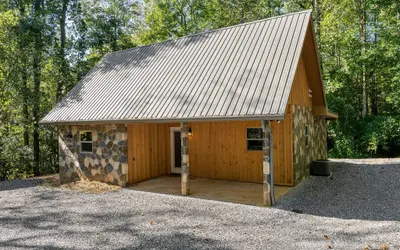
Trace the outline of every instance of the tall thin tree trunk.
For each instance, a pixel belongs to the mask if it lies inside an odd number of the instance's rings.
[[[41,9],[41,0],[36,0],[34,6],[34,11],[35,35],[34,47],[33,70],[34,91],[37,95],[37,97],[33,99],[33,117],[34,121],[33,128],[33,140],[34,160],[34,164],[33,169],[35,177],[36,176],[40,175],[40,163],[39,124],[40,95],[41,73],[41,64],[42,42],[41,31],[40,27]]]
[[[377,72],[376,65],[376,54],[374,54],[374,65],[372,75],[372,80],[370,89],[371,103],[371,114],[374,115],[378,115],[378,89],[376,81],[376,76]],[[374,18],[374,23],[375,27],[374,32],[374,42],[373,40],[374,47],[376,50],[378,35],[376,30],[378,26],[378,23],[377,16],[375,13]]]
[[[63,0],[62,2],[62,6],[60,22],[60,48],[59,52],[60,68],[61,77],[58,82],[57,87],[56,97],[56,101],[60,101],[63,95],[62,91],[66,84],[67,73],[68,69],[68,65],[65,56],[66,34],[66,16],[69,0]]]
[[[20,60],[19,59],[20,65],[20,70],[22,85],[22,95],[23,101],[22,106],[23,124],[23,130],[24,146],[29,146],[29,141],[30,136],[29,135],[29,97],[28,80],[28,76],[26,58],[26,54],[25,50],[26,44],[25,45],[26,40],[22,31],[20,31],[19,35],[19,39],[18,43]],[[21,22],[25,17],[25,3],[22,1],[18,1],[19,10],[21,17]]]
[[[29,106],[28,97],[29,99],[28,87],[27,70],[25,64],[23,64],[22,67],[21,77],[23,88],[23,111],[22,109],[23,116],[23,125],[24,133],[23,131],[24,142],[24,146],[29,146],[29,113],[28,104]]]
[[[368,94],[367,87],[366,70],[365,59],[364,59],[366,52],[366,44],[367,40],[366,27],[366,11],[365,0],[360,0],[361,14],[361,22],[360,26],[361,30],[361,54],[363,58],[362,67],[362,117],[366,117],[368,110]]]
[[[314,17],[315,17],[314,23],[315,31],[316,38],[318,51],[320,51],[320,43],[321,45],[320,38],[320,31],[321,15],[321,11],[320,0],[313,0],[313,7],[315,15]],[[321,71],[323,71],[322,59],[319,53],[318,55],[320,63]]]

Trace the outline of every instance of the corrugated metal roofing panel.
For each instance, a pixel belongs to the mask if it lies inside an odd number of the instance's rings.
[[[53,108],[40,123],[111,122],[186,120],[194,120],[272,118],[281,119],[284,114],[308,24],[310,20],[311,11],[304,11],[202,33],[164,42],[111,53],[106,56]]]

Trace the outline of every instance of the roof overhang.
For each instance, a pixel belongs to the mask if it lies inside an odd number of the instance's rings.
[[[102,120],[88,120],[66,121],[60,121],[54,122],[42,121],[38,122],[42,125],[50,125],[54,126],[61,125],[71,125],[94,124],[119,124],[142,123],[159,123],[182,122],[202,122],[225,121],[235,121],[264,120],[268,120],[272,121],[277,120],[284,120],[284,115],[252,115],[250,116],[234,116],[204,117],[182,118],[161,118],[153,119],[155,118],[143,119],[131,119],[109,120],[106,119]]]
[[[329,111],[326,106],[313,106],[313,113],[315,116],[324,117],[326,119],[330,120],[334,120],[338,119],[338,114]]]

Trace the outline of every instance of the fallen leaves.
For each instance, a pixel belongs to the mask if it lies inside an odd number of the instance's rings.
[[[38,179],[39,178],[43,179],[43,183],[40,185],[47,187],[58,188],[60,187],[79,192],[86,193],[96,194],[108,192],[115,191],[121,188],[122,187],[110,184],[97,181],[85,181],[85,180],[73,182],[61,185],[58,174],[53,175],[39,177],[35,177]]]
[[[389,246],[386,244],[384,244],[379,247],[378,248],[372,247],[369,245],[368,245],[363,249],[366,250],[389,250]]]
[[[62,185],[61,187],[69,189],[73,191],[95,194],[103,193],[115,191],[121,188],[120,186],[113,185],[96,181],[76,181],[78,182],[74,182]]]
[[[333,249],[333,243],[331,241],[331,244],[328,244],[328,247],[327,245],[328,249]],[[323,239],[324,237],[325,242],[326,241],[330,238],[328,236],[324,234]]]

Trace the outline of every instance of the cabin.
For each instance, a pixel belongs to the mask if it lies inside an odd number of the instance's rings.
[[[190,177],[197,177],[245,182],[263,183],[263,197],[265,205],[274,204],[273,185],[294,186],[309,174],[310,163],[314,160],[327,158],[327,139],[326,120],[336,119],[337,115],[328,111],[323,85],[310,11],[302,11],[210,31],[145,46],[133,48],[108,54],[41,120],[40,124],[56,126],[59,132],[59,150],[60,180],[64,183],[85,179],[111,183],[124,186],[165,175],[180,174],[182,195],[190,195]]]

